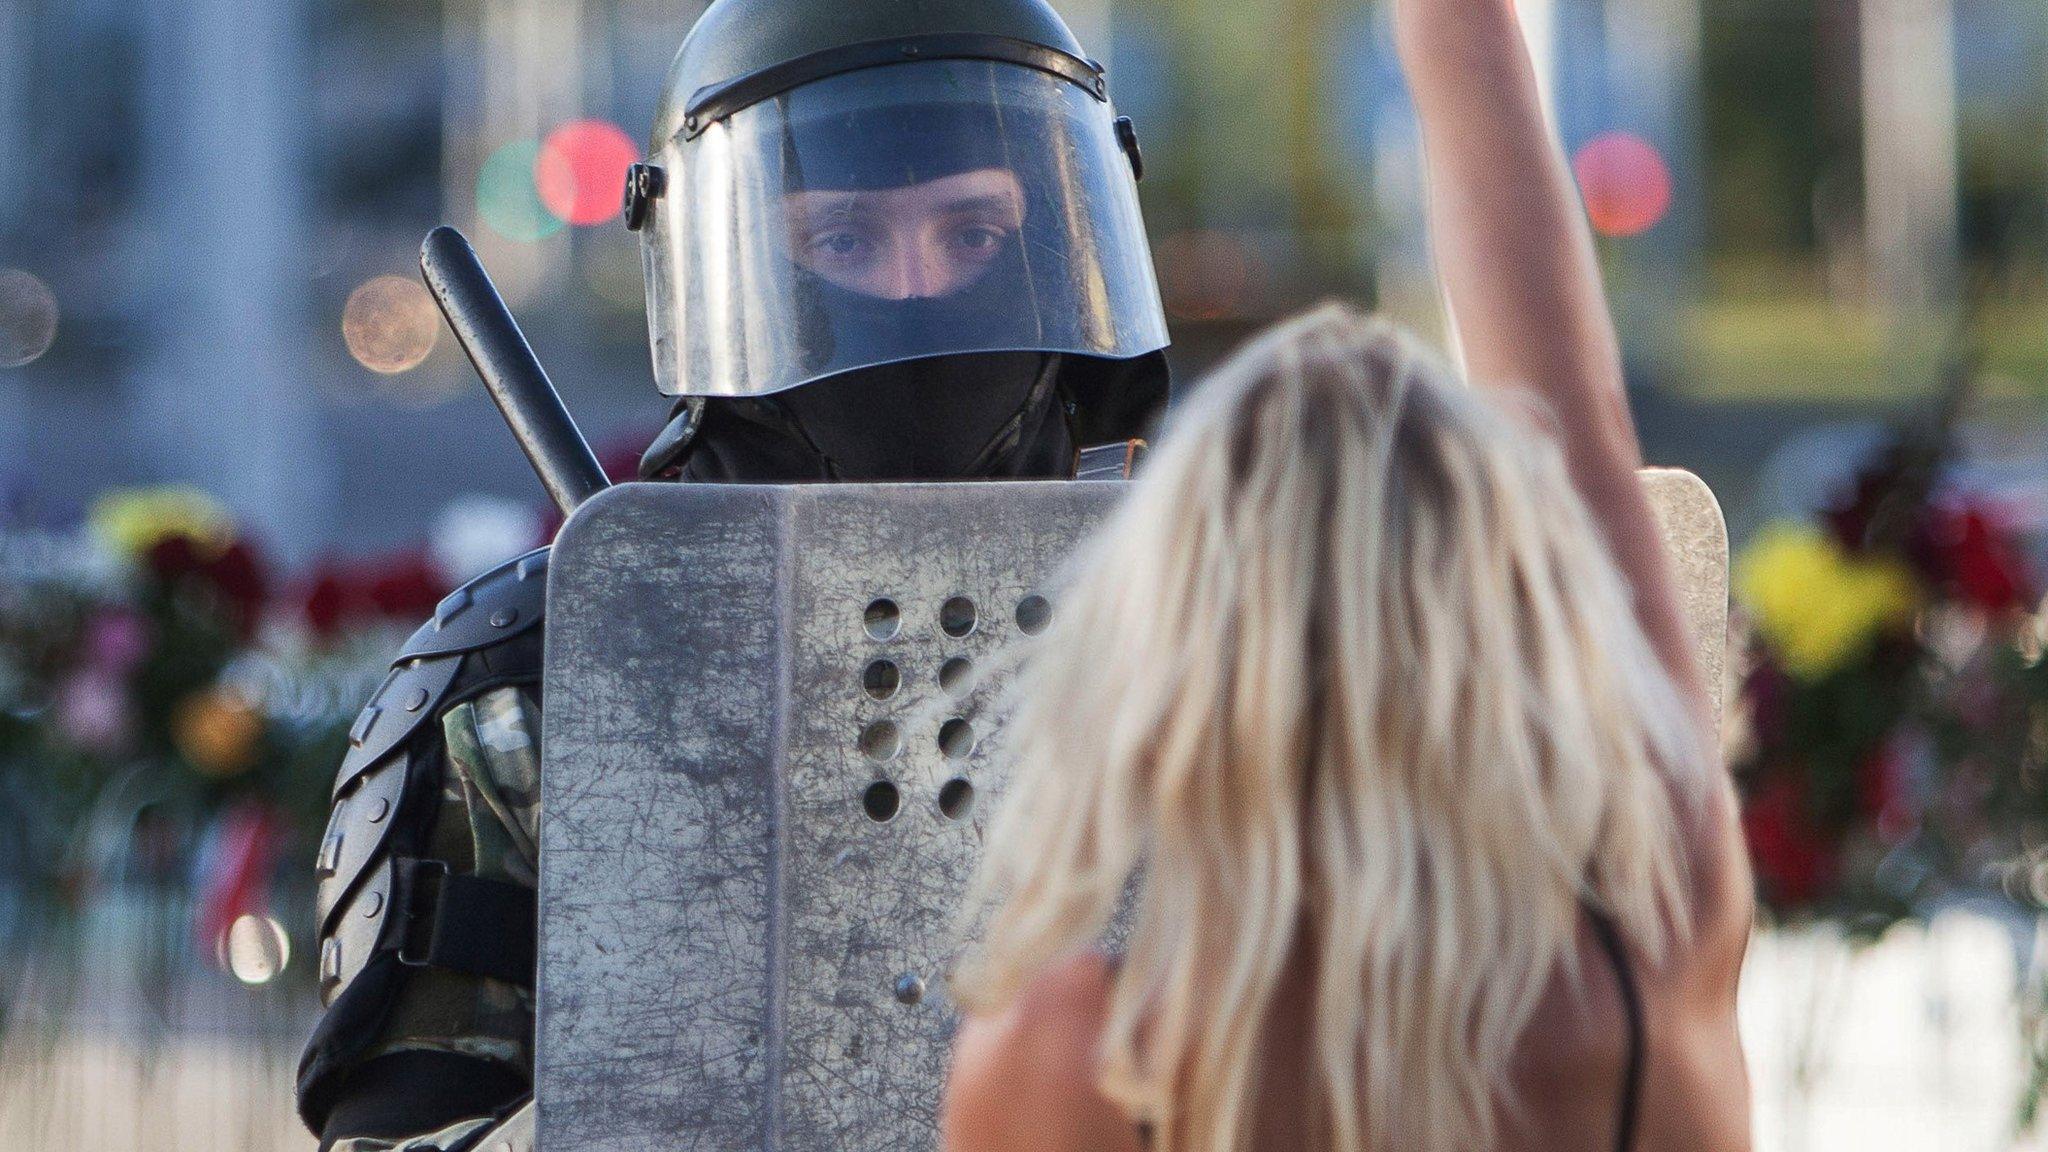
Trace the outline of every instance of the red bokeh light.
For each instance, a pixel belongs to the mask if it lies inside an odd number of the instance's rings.
[[[1596,137],[1579,149],[1572,164],[1593,228],[1608,237],[1629,237],[1646,232],[1664,218],[1672,203],[1673,187],[1670,169],[1657,149],[1642,138],[1626,132],[1612,132]]]
[[[638,148],[624,130],[604,120],[587,119],[564,123],[545,138],[535,161],[534,178],[539,197],[549,212],[572,225],[587,226],[606,222],[620,216],[627,167],[640,158]]]

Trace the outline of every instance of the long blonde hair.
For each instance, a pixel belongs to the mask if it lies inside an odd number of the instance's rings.
[[[1611,914],[1629,943],[1653,961],[1689,930],[1674,809],[1702,773],[1699,734],[1636,623],[1629,591],[1568,479],[1557,446],[1461,382],[1392,327],[1334,304],[1274,329],[1216,370],[1181,411],[1125,503],[1081,554],[1054,623],[1021,672],[1008,743],[1014,766],[976,888],[985,930],[955,975],[955,993],[971,1010],[999,1011],[1054,957],[1099,945],[1127,898],[1135,899],[1101,1048],[1100,1088],[1134,1118],[1151,1122],[1156,1152],[1232,1152],[1250,1143],[1263,1049],[1283,973],[1308,974],[1308,1098],[1294,1102],[1316,1146],[1338,1152],[1473,1152],[1497,1139],[1512,1053],[1554,974],[1572,972],[1580,902]]]

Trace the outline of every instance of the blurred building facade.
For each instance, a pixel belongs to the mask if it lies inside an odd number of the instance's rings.
[[[625,443],[648,435],[665,413],[648,383],[635,242],[618,224],[503,229],[491,209],[493,165],[567,123],[596,119],[640,142],[672,52],[702,4],[623,0],[352,0],[341,2],[19,0],[0,8],[0,264],[41,277],[62,310],[57,341],[33,364],[0,370],[0,482],[12,516],[64,520],[109,484],[184,479],[227,497],[289,559],[416,540],[444,500],[475,490],[538,499],[538,489],[447,338],[374,372],[342,336],[342,318],[357,290],[378,275],[413,279],[417,239],[443,219],[473,235],[592,439]],[[2048,215],[2047,12],[2034,0],[1520,0],[1547,93],[1593,210],[1635,366],[1657,384],[1770,391],[1785,368],[1742,341],[1800,311],[1767,304],[1796,280],[1818,308],[1937,315],[1986,261],[2001,266],[2030,317],[2038,313]],[[1149,162],[1144,198],[1185,371],[1270,315],[1330,293],[1368,299],[1427,329],[1436,309],[1420,227],[1420,158],[1382,4],[1342,0],[1088,0],[1061,6],[1109,65],[1119,106],[1139,119]],[[1723,327],[1739,337],[1715,370]]]

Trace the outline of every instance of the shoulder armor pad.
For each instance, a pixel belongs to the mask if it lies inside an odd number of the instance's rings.
[[[408,794],[418,790],[412,755],[401,753],[375,765],[335,800],[321,843],[316,865],[316,927],[323,936],[333,931],[335,916],[374,860],[385,854],[396,829],[419,823],[418,813],[401,810],[424,806],[420,800]]]
[[[360,713],[349,731],[349,746],[338,771],[332,792],[337,799],[355,780],[407,741],[421,725],[432,720],[462,665],[462,657],[453,655],[435,659],[416,659],[396,666]]]
[[[537,626],[544,614],[546,577],[550,548],[543,547],[499,566],[450,593],[437,607],[433,618],[412,635],[394,664],[426,657],[464,653],[490,646]]]
[[[545,579],[550,549],[542,548],[501,565],[451,593],[437,608],[435,616],[408,640],[385,680],[349,730],[349,747],[338,770],[332,794],[338,798],[356,778],[379,762],[434,717],[462,667],[462,656],[523,635],[542,622],[545,604]]]
[[[322,1007],[331,1007],[379,953],[386,950],[401,918],[395,908],[398,862],[392,857],[379,857],[377,867],[369,871],[364,883],[328,913],[321,933],[318,978]]]

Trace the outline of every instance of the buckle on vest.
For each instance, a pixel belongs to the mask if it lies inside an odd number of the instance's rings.
[[[400,963],[410,967],[421,968],[432,966],[433,946],[439,924],[429,921],[425,934],[419,931],[424,911],[439,912],[441,905],[441,890],[452,870],[445,861],[429,859],[401,859],[397,861],[399,869],[397,956]],[[423,908],[420,896],[423,890],[422,880],[430,876],[437,877],[432,900]],[[415,952],[414,941],[424,934],[425,948]]]
[[[400,964],[414,968],[432,967],[501,980],[528,989],[534,986],[537,949],[537,903],[535,891],[518,884],[455,873],[444,860],[404,858],[394,861],[398,872],[396,954]]]

